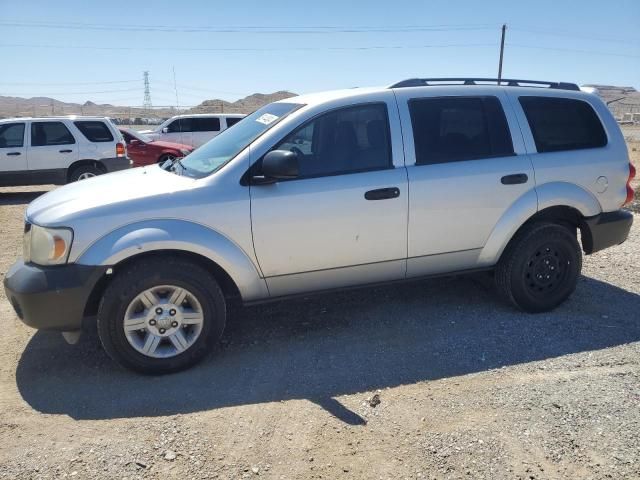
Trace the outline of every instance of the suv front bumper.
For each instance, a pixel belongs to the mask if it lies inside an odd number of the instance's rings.
[[[108,267],[73,264],[51,267],[43,267],[25,263],[21,259],[11,267],[4,280],[5,292],[17,315],[25,324],[36,329],[66,331],[72,331],[81,329],[85,308],[90,295],[98,281],[106,271]]]
[[[618,211],[602,213],[593,217],[586,218],[584,221],[585,226],[581,228],[583,248],[585,253],[589,254],[623,243],[628,237],[634,218],[631,212],[624,210],[618,210]]]

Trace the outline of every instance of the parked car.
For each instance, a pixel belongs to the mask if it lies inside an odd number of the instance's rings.
[[[144,166],[159,163],[161,164],[169,160],[173,160],[184,157],[194,150],[192,146],[158,140],[154,140],[139,132],[132,129],[119,128],[127,147],[128,156],[132,159],[134,167]]]
[[[589,254],[626,241],[634,216],[621,208],[634,197],[630,184],[634,172],[621,131],[603,101],[579,90],[575,84],[503,80],[504,85],[467,79],[411,79],[385,88],[345,90],[291,98],[267,105],[166,170],[153,165],[60,188],[34,200],[26,212],[24,258],[11,267],[4,280],[7,297],[24,323],[36,328],[62,330],[70,341],[77,337],[84,317],[96,314],[100,342],[111,357],[124,366],[145,373],[165,373],[188,367],[202,358],[222,336],[232,299],[248,304],[312,292],[481,270],[493,271],[499,291],[511,303],[525,312],[548,312],[570,297],[581,271],[582,253]]]
[[[125,144],[118,131],[108,119],[103,117],[71,116],[67,117],[19,118],[0,120],[0,186],[12,186],[46,184],[63,184],[85,179],[105,173],[130,168],[130,162],[126,155]]]
[[[202,145],[210,140],[226,129],[239,122],[246,115],[238,114],[193,114],[189,115],[180,115],[172,117],[153,130],[143,130],[142,132],[152,139],[174,142],[192,146],[196,148]]]

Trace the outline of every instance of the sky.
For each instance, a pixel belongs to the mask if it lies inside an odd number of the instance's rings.
[[[149,71],[151,100],[154,106],[193,106],[206,99],[219,98],[232,101],[252,93],[285,90],[301,93],[360,86],[387,85],[406,78],[454,76],[497,77],[501,24],[507,24],[503,77],[633,86],[640,89],[640,0],[537,0],[532,2],[479,0],[406,0],[236,1],[158,0],[150,1],[0,0],[0,57],[0,96],[49,96],[63,101],[108,103],[132,106],[143,105],[143,71]]]

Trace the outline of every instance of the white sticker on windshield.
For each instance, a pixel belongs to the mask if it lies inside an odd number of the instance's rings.
[[[264,114],[255,120],[266,125],[270,124],[279,118],[278,116],[267,113]]]

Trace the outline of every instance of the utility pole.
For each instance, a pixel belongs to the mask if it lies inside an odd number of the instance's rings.
[[[504,48],[505,38],[506,28],[506,24],[502,25],[501,33],[501,37],[500,54],[499,58],[498,79],[498,85],[502,84],[501,83],[502,76],[503,58]]]
[[[175,70],[175,66],[173,66],[173,73],[174,87],[176,99],[176,110],[179,110],[179,105],[178,92],[177,87]]]

